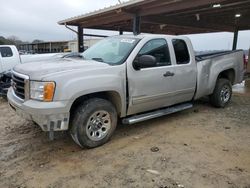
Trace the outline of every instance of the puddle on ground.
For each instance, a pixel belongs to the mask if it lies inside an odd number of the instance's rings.
[[[238,85],[233,86],[233,92],[236,93],[240,94],[249,95],[250,97],[250,79],[248,79],[244,81],[240,84],[236,84]]]

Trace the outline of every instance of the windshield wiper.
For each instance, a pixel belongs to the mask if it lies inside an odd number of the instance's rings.
[[[91,59],[99,62],[103,62],[105,61],[101,58],[93,58]]]

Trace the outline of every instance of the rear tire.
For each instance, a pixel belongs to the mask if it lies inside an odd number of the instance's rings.
[[[229,80],[225,79],[218,79],[213,93],[210,97],[210,101],[212,105],[218,108],[223,108],[230,102],[232,95],[232,86]]]
[[[117,113],[115,108],[112,103],[106,100],[99,98],[94,98],[87,100],[80,105],[78,107],[75,111],[72,121],[72,126],[70,130],[70,133],[73,139],[79,146],[89,148],[94,148],[102,145],[109,141],[116,127],[117,123]]]

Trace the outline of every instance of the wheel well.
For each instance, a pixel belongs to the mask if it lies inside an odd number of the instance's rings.
[[[78,97],[73,103],[70,110],[70,114],[74,113],[77,107],[81,104],[86,100],[90,99],[91,98],[100,98],[105,99],[109,101],[113,104],[116,109],[118,116],[120,116],[122,107],[120,95],[115,91],[106,91],[104,92],[98,92],[85,95]]]
[[[218,79],[223,78],[228,79],[231,83],[233,86],[235,79],[235,71],[233,69],[230,69],[226,70],[220,73],[218,77]]]

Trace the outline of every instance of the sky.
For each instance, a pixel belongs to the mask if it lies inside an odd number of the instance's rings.
[[[36,39],[47,41],[71,40],[76,38],[76,34],[62,26],[57,24],[58,21],[83,14],[119,3],[118,0],[38,0],[40,1],[32,0],[0,0],[0,36],[8,37],[13,35],[24,41],[28,41],[31,42]],[[228,50],[232,48],[233,34],[231,33],[214,33],[210,34],[187,35],[192,41],[195,50]],[[243,49],[248,49],[250,46],[250,31],[241,31],[239,34],[238,48]],[[104,32],[89,30],[85,33],[94,33],[108,35],[118,34],[115,32]]]

